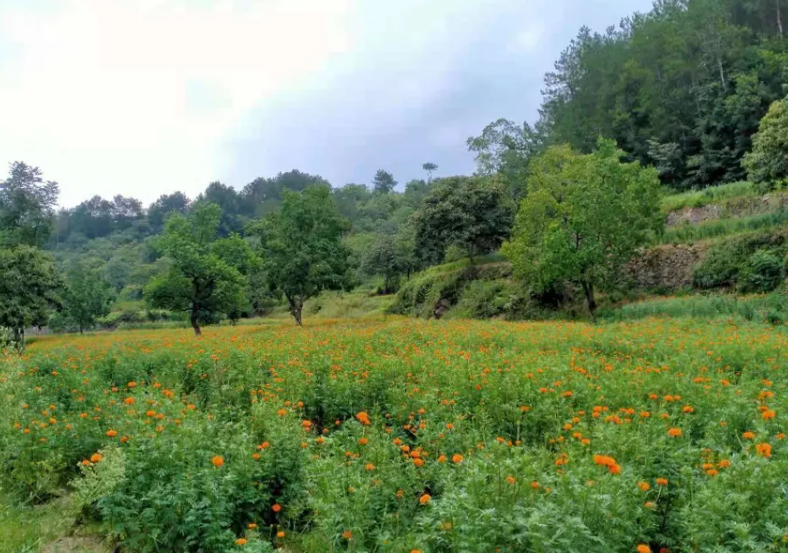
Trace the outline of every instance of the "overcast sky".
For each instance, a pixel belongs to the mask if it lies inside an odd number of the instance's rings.
[[[94,195],[131,195],[148,203],[163,193],[181,190],[193,197],[215,179],[240,188],[252,179],[295,168],[324,176],[336,187],[349,182],[369,183],[378,167],[391,171],[400,183],[423,176],[422,162],[438,163],[438,175],[471,173],[475,165],[464,141],[498,117],[533,121],[539,104],[543,75],[583,24],[600,31],[634,11],[648,11],[650,0],[0,0],[0,176],[11,161],[20,160],[41,167],[46,177],[61,183],[61,205],[72,206]]]

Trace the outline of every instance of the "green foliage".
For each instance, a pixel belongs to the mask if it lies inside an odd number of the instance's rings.
[[[384,170],[381,169],[377,171],[373,180],[373,189],[375,193],[384,194],[388,194],[394,191],[397,181],[395,181],[392,174]]]
[[[778,278],[775,272],[779,266],[781,256],[785,254],[785,235],[778,231],[737,236],[715,243],[709,250],[701,262],[694,270],[693,279],[694,286],[704,289],[738,286],[741,290],[764,290],[763,286],[769,287],[778,282]],[[756,279],[750,283],[750,278]]]
[[[114,294],[109,283],[87,267],[80,266],[74,268],[67,273],[66,285],[62,295],[62,314],[66,321],[78,329],[81,334],[86,329],[94,327],[98,319],[110,313],[110,306],[114,298]]]
[[[751,292],[764,293],[769,292],[777,288],[783,281],[785,277],[782,258],[769,250],[758,250],[749,257],[741,272],[740,283],[740,289],[744,292]]]
[[[176,214],[168,218],[163,235],[159,239],[159,247],[171,260],[172,264],[168,272],[152,279],[145,289],[145,298],[152,306],[177,311],[187,311],[195,334],[200,334],[200,324],[217,323],[221,315],[229,315],[242,309],[244,304],[247,282],[234,264],[240,266],[248,261],[243,256],[244,251],[236,239],[216,240],[216,235],[220,220],[221,210],[217,205],[209,203],[199,203],[188,218]]]
[[[580,152],[591,152],[599,135],[613,138],[632,159],[657,166],[663,183],[674,189],[687,189],[740,180],[745,176],[740,161],[751,145],[751,138],[770,103],[783,96],[785,55],[776,20],[781,19],[779,3],[760,0],[696,0],[689,2],[670,0],[657,2],[649,13],[632,15],[603,33],[594,33],[584,26],[556,63],[555,70],[546,76],[544,97],[539,124],[545,129],[548,143],[567,143]]]
[[[666,229],[660,239],[661,243],[684,243],[753,231],[784,226],[788,220],[788,210],[781,210],[744,217],[722,219],[709,221],[694,225],[689,224],[676,226]]]
[[[674,550],[777,551],[787,530],[782,489],[788,464],[783,418],[788,407],[780,354],[786,344],[785,330],[763,325],[761,307],[779,307],[777,294],[740,300],[758,306],[752,321],[736,316],[604,324],[394,320],[320,323],[303,332],[289,332],[280,324],[250,329],[223,328],[207,333],[198,345],[184,339],[188,331],[122,332],[86,337],[49,338],[33,345],[28,357],[11,359],[0,386],[0,470],[3,493],[17,507],[33,490],[47,512],[53,492],[71,492],[72,504],[62,515],[71,521],[73,510],[101,531],[113,548],[139,552],[316,551],[466,552],[513,551],[567,552],[581,547],[589,553],[630,552],[641,544]]]
[[[758,191],[753,183],[743,181],[739,181],[710,187],[700,190],[693,190],[677,194],[666,195],[662,199],[660,203],[663,212],[668,213],[688,207],[702,207],[709,204],[718,203],[736,198],[741,198],[759,195]]]
[[[56,182],[43,180],[41,169],[19,162],[14,162],[10,168],[10,176],[4,181],[0,182],[0,247],[9,247],[21,244],[33,246],[41,246],[45,244],[53,229],[53,217],[58,195],[58,186]]]
[[[768,111],[761,121],[757,132],[752,138],[752,150],[743,157],[742,164],[748,174],[748,179],[764,188],[769,189],[773,184],[783,182],[788,176],[788,100],[785,99],[773,102]]]
[[[654,169],[644,169],[637,163],[621,163],[622,153],[612,141],[600,140],[598,150],[591,155],[579,155],[566,146],[552,147],[532,162],[527,195],[520,208],[511,240],[504,245],[503,253],[513,261],[515,275],[537,291],[544,290],[561,281],[571,282],[583,287],[590,312],[596,309],[594,287],[609,287],[616,282],[621,269],[638,247],[650,240],[664,225],[658,205],[660,195],[659,182]]]
[[[472,258],[497,250],[510,231],[514,215],[514,207],[501,185],[483,177],[449,177],[435,180],[433,188],[411,220],[415,236],[415,248],[420,258],[428,265],[443,262],[447,248],[454,246],[460,247]]]
[[[675,297],[653,298],[631,303],[612,309],[599,309],[598,314],[600,319],[610,321],[619,321],[634,320],[653,317],[678,318],[713,319],[718,317],[739,319],[745,321],[758,321],[781,325],[783,320],[788,320],[788,298],[782,291],[765,295],[744,296],[709,294]]]
[[[20,245],[12,249],[0,249],[0,328],[5,327],[11,330],[13,342],[18,349],[25,349],[25,328],[32,326],[40,326],[46,323],[49,310],[60,305],[59,292],[62,283],[55,270],[54,260],[51,255],[31,246]]]
[[[320,185],[310,185],[302,193],[285,192],[280,212],[270,214],[261,222],[253,226],[249,231],[259,236],[262,261],[262,271],[271,290],[285,296],[296,323],[300,325],[303,306],[306,300],[317,295],[324,290],[337,290],[347,288],[351,283],[349,274],[348,257],[350,252],[342,242],[342,236],[347,232],[349,225],[340,215],[328,187]]]

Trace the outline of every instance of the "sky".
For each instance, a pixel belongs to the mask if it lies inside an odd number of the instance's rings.
[[[502,117],[519,122],[536,120],[544,75],[582,25],[601,31],[635,11],[648,11],[653,0],[0,0],[0,170],[17,159],[41,168],[45,177],[61,184],[60,205],[70,207],[96,194],[133,196],[148,204],[162,194],[180,190],[193,198],[215,179],[239,188],[257,177],[271,177],[294,168],[324,177],[337,187],[351,182],[369,184],[377,169],[387,169],[401,183],[424,177],[423,162],[437,163],[436,177],[472,173],[475,163],[465,144],[468,137],[478,135],[486,124]]]

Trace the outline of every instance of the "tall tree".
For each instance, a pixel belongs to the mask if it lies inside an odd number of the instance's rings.
[[[433,173],[438,169],[438,165],[435,164],[430,162],[427,162],[422,165],[423,170],[427,172],[428,176],[428,182],[431,182],[432,180]]]
[[[397,183],[392,174],[384,170],[381,169],[377,171],[373,180],[373,189],[375,193],[384,194],[389,194],[393,191]]]
[[[46,243],[53,230],[54,214],[59,188],[55,181],[44,181],[41,170],[37,167],[30,166],[22,162],[15,162],[11,164],[9,177],[0,183],[0,245],[8,245],[25,244],[35,246],[41,246]]]
[[[185,214],[191,203],[188,197],[180,191],[175,193],[162,195],[153,203],[149,206],[148,213],[148,219],[151,226],[156,232],[160,231],[163,227],[168,214],[175,213]]]
[[[145,289],[145,298],[152,306],[178,311],[187,311],[196,336],[201,334],[200,324],[215,323],[220,317],[241,309],[245,300],[246,281],[240,272],[220,257],[226,245],[223,240],[216,240],[221,217],[221,209],[215,204],[202,202],[196,205],[188,218],[178,214],[172,215],[167,221],[164,232],[159,240],[159,247],[171,261],[171,267],[167,273],[153,278]]]
[[[511,240],[504,245],[503,253],[512,260],[516,276],[542,292],[559,281],[568,281],[582,287],[589,311],[593,314],[596,309],[595,289],[599,287],[609,287],[615,283],[621,268],[631,257],[634,251],[665,225],[659,208],[660,188],[657,172],[654,168],[645,169],[638,163],[622,163],[624,153],[612,141],[600,139],[597,152],[581,156],[566,145],[552,147],[533,162],[526,196],[521,205]]]
[[[300,193],[284,191],[281,209],[250,228],[250,232],[259,236],[263,272],[270,289],[286,298],[291,313],[298,325],[302,325],[302,310],[305,301],[325,290],[337,290],[346,288],[351,284],[348,261],[349,251],[342,241],[342,237],[349,229],[349,223],[340,216],[328,185],[310,185]]]
[[[760,123],[759,132],[753,137],[753,151],[743,156],[742,165],[747,171],[749,179],[767,189],[784,181],[788,176],[788,98],[773,103]]]

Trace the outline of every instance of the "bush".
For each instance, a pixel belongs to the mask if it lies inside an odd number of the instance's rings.
[[[783,261],[774,253],[767,250],[759,250],[750,256],[747,262],[742,268],[739,280],[739,286],[741,291],[762,293],[769,292],[777,288],[784,278]]]
[[[785,252],[785,231],[771,231],[733,237],[714,244],[709,250],[707,255],[699,265],[695,268],[693,276],[693,284],[696,288],[709,289],[738,285],[746,290],[748,286],[746,282],[750,269],[751,257],[760,250],[767,250],[778,256]]]

